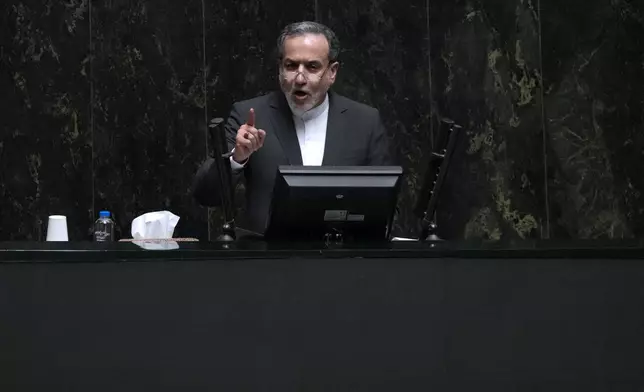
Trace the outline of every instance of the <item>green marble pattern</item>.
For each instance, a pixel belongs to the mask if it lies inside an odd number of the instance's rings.
[[[465,1],[458,3],[437,1],[430,4],[430,29],[432,44],[433,95],[438,103],[438,114],[453,120],[463,128],[439,208],[439,227],[446,238],[480,238],[496,240],[512,238],[540,238],[547,230],[547,222],[542,144],[541,97],[541,79],[539,57],[538,15],[534,6],[530,1],[517,0],[503,3]]]
[[[640,2],[597,0],[589,3],[578,1],[562,3],[544,0],[543,49],[546,124],[548,139],[549,186],[554,238],[623,238],[638,237],[644,233],[644,178],[641,173],[644,166],[644,55],[644,42],[639,37],[644,36],[644,4]]]

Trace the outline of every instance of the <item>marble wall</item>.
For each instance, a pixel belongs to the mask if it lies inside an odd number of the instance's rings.
[[[558,238],[602,238],[641,237],[644,232],[644,118],[644,39],[644,5],[642,1],[606,0],[557,2],[552,0],[542,0],[542,20],[544,103],[547,137],[548,185],[552,236]]]
[[[207,218],[203,208],[199,207],[190,196],[191,175],[207,152],[205,126],[206,95],[203,62],[202,4],[197,1],[178,2],[174,1],[114,0],[109,2],[93,2],[91,17],[92,48],[94,53],[92,75],[94,208],[112,210],[124,236],[130,236],[129,224],[137,216],[148,211],[169,210],[181,217],[176,235],[208,236]]]
[[[538,7],[531,0],[487,1],[462,1],[436,0],[429,3],[433,87],[438,116],[450,118],[463,127],[453,158],[453,162],[440,206],[438,224],[446,238],[472,237],[493,239],[524,238],[543,238],[548,232],[546,188],[544,171],[541,76],[540,68]]]
[[[639,174],[644,166],[644,40],[644,6],[640,1],[608,0],[555,2],[551,0],[410,0],[405,5],[383,0],[230,1],[113,0],[109,2],[32,0],[6,0],[0,7],[0,108],[0,240],[42,240],[47,216],[56,213],[68,215],[71,239],[84,241],[99,209],[112,210],[121,236],[128,236],[132,218],[150,210],[169,209],[182,217],[176,235],[215,238],[221,223],[221,211],[197,206],[188,193],[194,172],[211,150],[207,124],[213,117],[226,117],[233,102],[276,89],[275,39],[285,23],[312,18],[332,27],[340,37],[343,49],[336,91],[381,109],[393,152],[407,171],[396,223],[396,234],[415,235],[417,219],[412,213],[429,154],[440,134],[442,119],[451,119],[462,127],[437,216],[441,235],[449,239],[472,238],[499,239],[633,237],[644,232],[644,181]]]
[[[66,3],[55,1],[27,0],[23,1],[4,1],[0,8],[0,240],[38,240],[43,237],[47,216],[51,214],[64,214],[68,216],[69,233],[72,238],[84,238],[92,215],[93,202],[92,159],[92,133],[90,95],[89,5],[87,1],[70,0]]]

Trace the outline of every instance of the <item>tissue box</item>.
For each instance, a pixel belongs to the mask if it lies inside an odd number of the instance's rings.
[[[180,219],[178,216],[168,211],[154,211],[138,216],[132,221],[131,228],[131,232],[132,238],[137,240],[150,239],[171,239],[173,235],[176,226]]]

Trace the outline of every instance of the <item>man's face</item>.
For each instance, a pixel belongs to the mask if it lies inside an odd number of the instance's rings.
[[[280,66],[280,87],[285,94],[291,108],[296,111],[305,112],[318,105],[323,101],[326,93],[334,82],[337,73],[338,63],[329,63],[328,57],[329,51],[329,45],[324,35],[318,34],[305,34],[285,39],[283,56]]]

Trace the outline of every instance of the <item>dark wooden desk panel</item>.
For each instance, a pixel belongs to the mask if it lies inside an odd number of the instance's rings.
[[[470,248],[437,249],[394,249],[371,247],[347,249],[325,249],[240,246],[230,251],[206,244],[173,253],[147,252],[118,246],[96,251],[96,245],[68,244],[70,260],[53,250],[34,251],[29,257],[5,257],[0,266],[0,385],[3,391],[67,390],[118,391],[140,390],[341,390],[345,391],[404,390],[510,390],[636,390],[644,388],[641,354],[644,348],[644,266],[633,246],[611,259],[575,257],[567,247],[558,259],[553,249],[525,251],[517,248],[482,250],[478,259]]]

